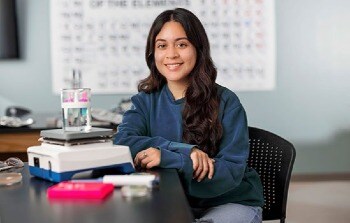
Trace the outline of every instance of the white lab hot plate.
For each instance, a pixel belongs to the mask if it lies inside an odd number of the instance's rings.
[[[45,141],[39,146],[32,146],[27,149],[29,169],[31,175],[46,179],[55,182],[59,182],[71,179],[75,174],[92,170],[105,169],[115,169],[121,173],[130,173],[134,172],[134,166],[129,147],[118,145],[113,145],[113,143],[110,139],[104,142],[73,145],[66,144],[60,145],[45,142]]]

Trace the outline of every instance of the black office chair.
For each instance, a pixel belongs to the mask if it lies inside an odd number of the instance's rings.
[[[286,213],[286,208],[290,178],[296,154],[294,146],[288,141],[273,133],[253,127],[249,127],[249,132],[250,154],[248,160],[248,165],[256,170],[260,176],[263,186],[263,191],[265,203],[263,210],[263,220],[275,220],[280,219],[281,223],[285,223]]]

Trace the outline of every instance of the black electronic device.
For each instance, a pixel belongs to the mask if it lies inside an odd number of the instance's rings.
[[[7,107],[7,108],[5,112],[5,115],[11,117],[21,117],[27,115],[31,113],[31,110],[27,108],[19,106],[11,106]]]
[[[16,4],[16,0],[0,0],[0,59],[19,58],[19,51],[18,36],[17,25]]]

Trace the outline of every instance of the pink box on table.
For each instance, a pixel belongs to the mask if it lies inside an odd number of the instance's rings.
[[[66,181],[57,184],[48,188],[47,192],[47,196],[50,198],[63,198],[86,199],[101,199],[105,198],[108,194],[112,193],[114,189],[114,185],[113,184],[109,184],[97,182],[76,182]]]

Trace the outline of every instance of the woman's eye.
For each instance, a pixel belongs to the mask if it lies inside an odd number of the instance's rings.
[[[158,48],[160,49],[165,48],[166,45],[164,44],[158,44],[157,47]]]
[[[176,45],[178,46],[176,47],[180,48],[184,48],[188,45],[185,43],[180,43]]]

